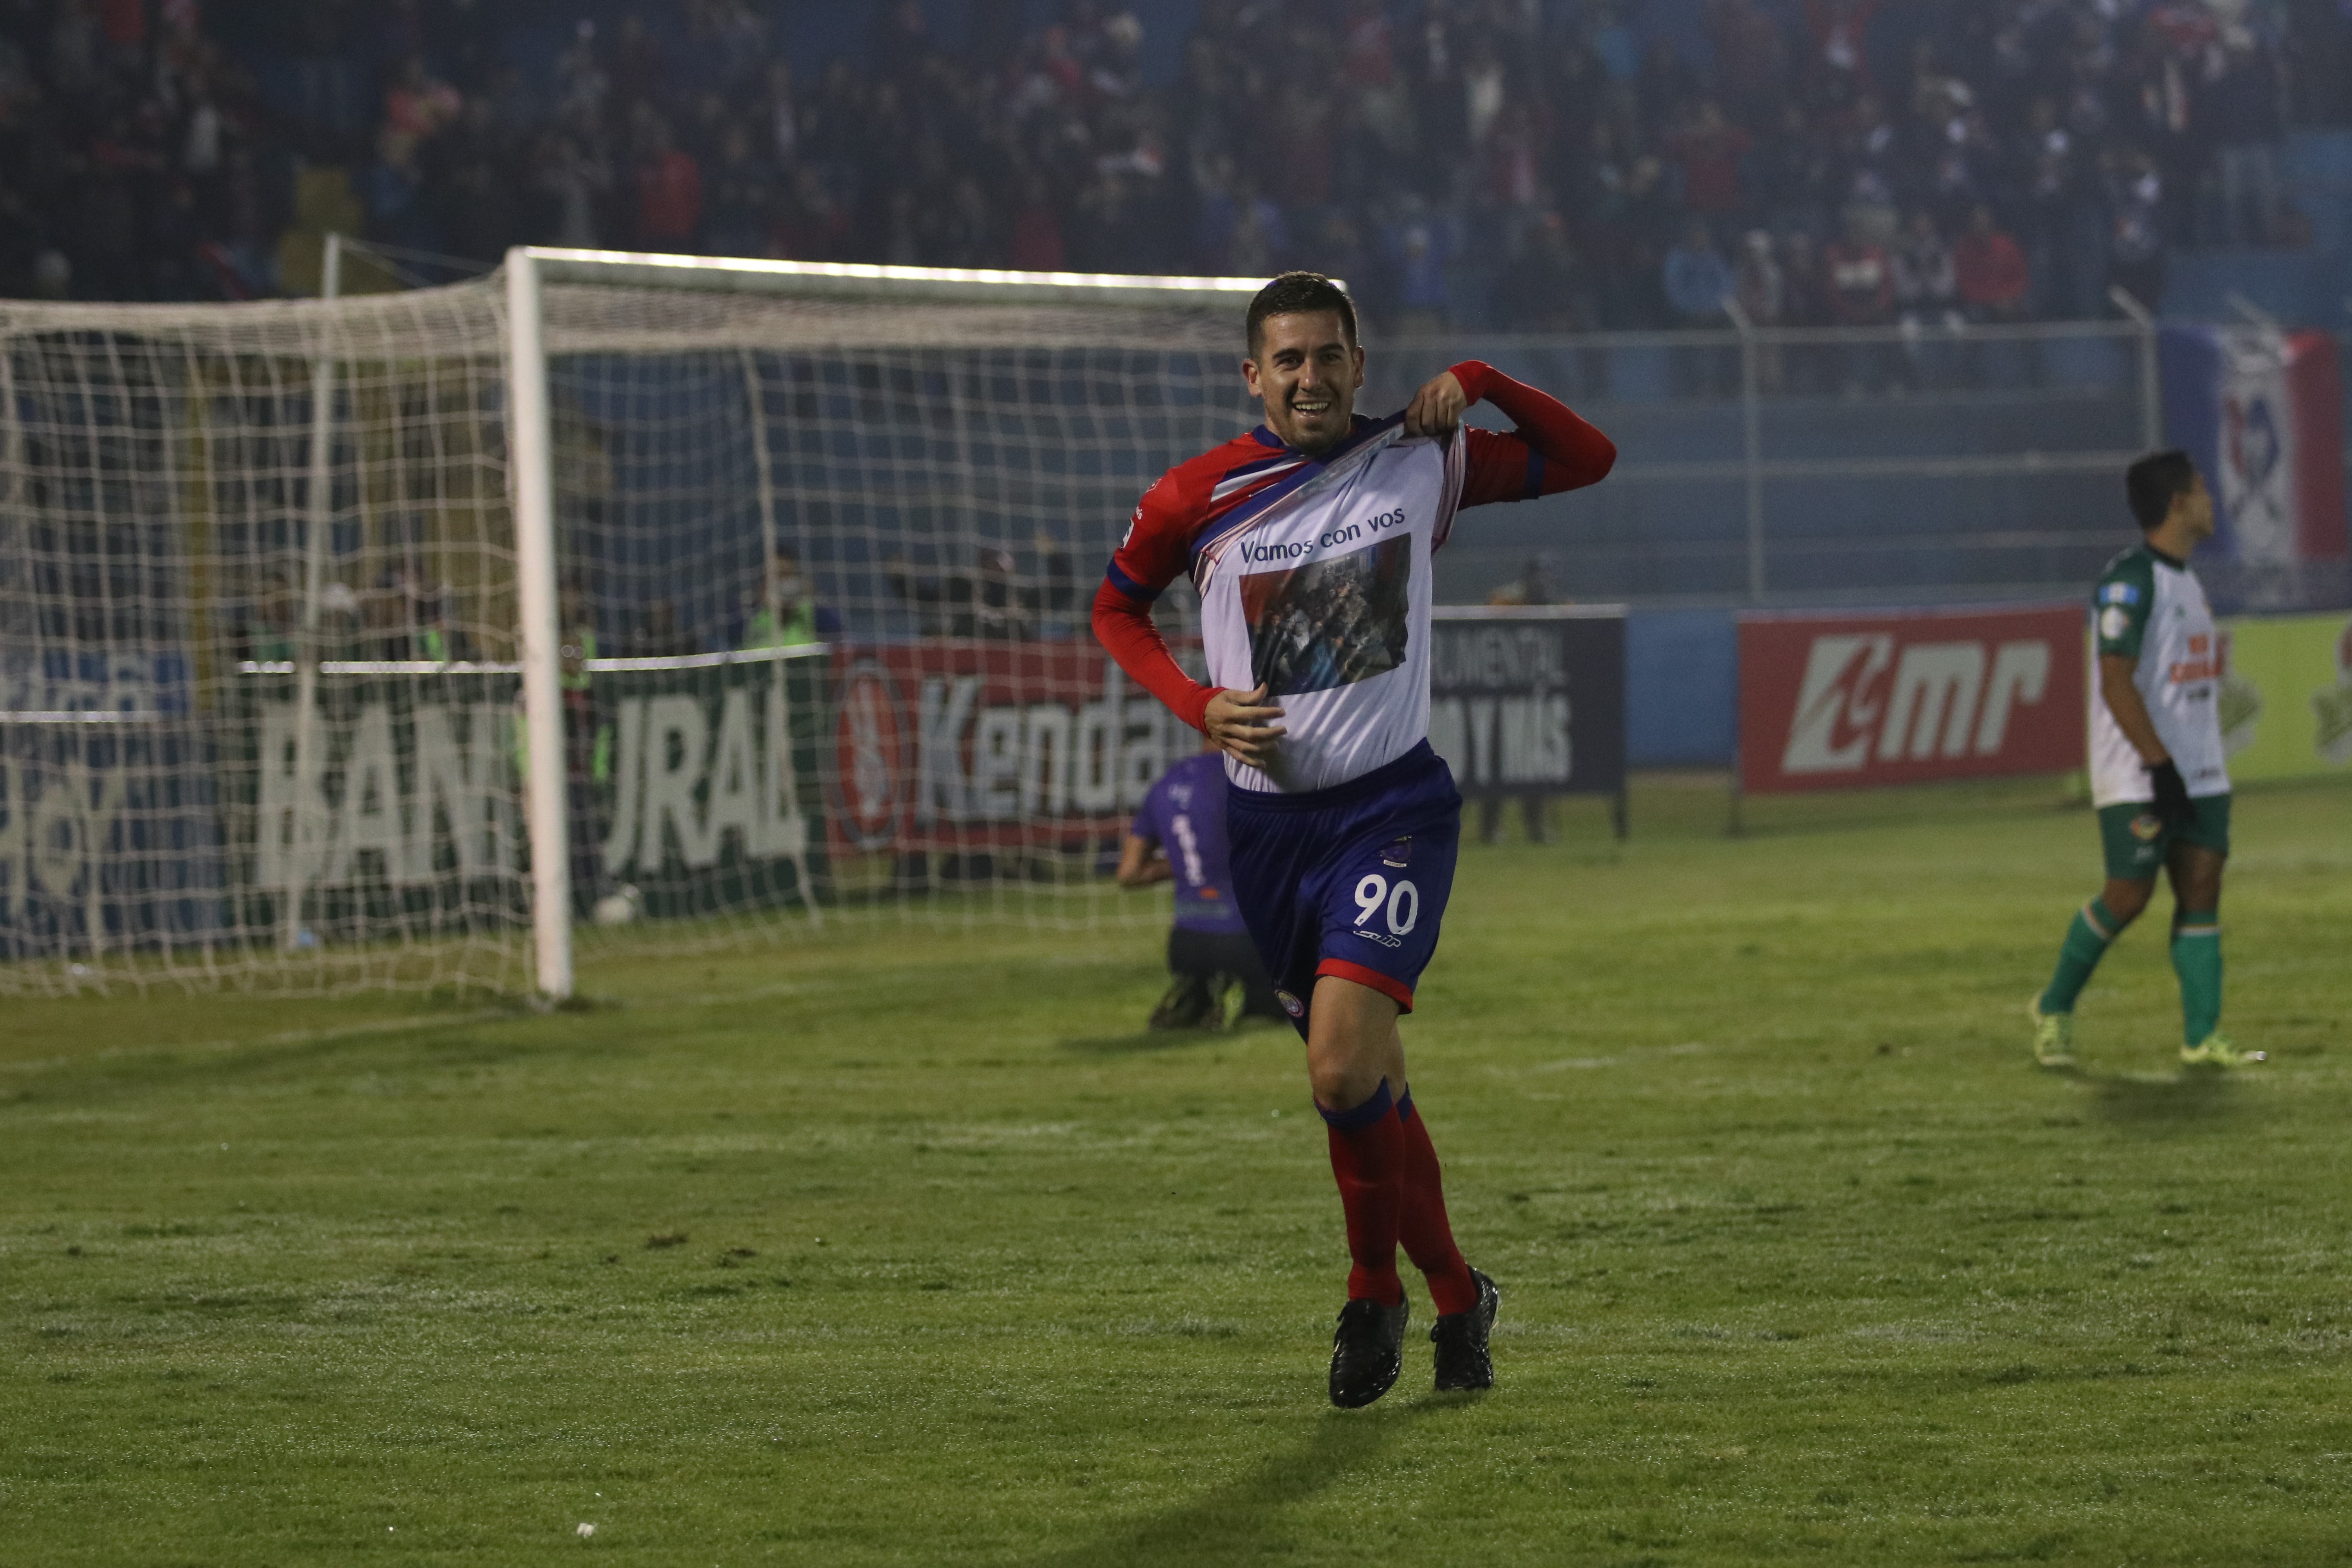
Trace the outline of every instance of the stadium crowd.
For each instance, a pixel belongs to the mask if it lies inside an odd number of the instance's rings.
[[[1174,85],[1146,82],[1143,22],[1112,0],[1069,0],[1039,29],[1020,0],[971,0],[952,47],[940,41],[915,0],[875,4],[868,48],[796,78],[764,9],[742,0],[698,0],[581,23],[562,48],[527,49],[490,0],[254,0],[225,32],[195,0],[0,0],[0,283],[12,292],[130,299],[240,297],[274,292],[298,169],[344,168],[374,242],[489,261],[512,241],[957,266],[1263,274],[1303,265],[1348,277],[1384,323],[1565,330],[1720,322],[1727,298],[1762,322],[1866,324],[1937,318],[2079,318],[2102,313],[2110,282],[2154,300],[2169,249],[2186,244],[2291,246],[2308,237],[2282,192],[2278,154],[2287,119],[2341,120],[2352,91],[2351,17],[2336,0],[1706,0],[1696,29],[1643,31],[1637,0],[1202,0]]]

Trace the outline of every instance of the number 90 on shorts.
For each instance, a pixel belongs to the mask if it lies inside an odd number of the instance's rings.
[[[1315,974],[1338,976],[1383,992],[1409,1012],[1412,989],[1434,952],[1454,873],[1458,842],[1458,820],[1423,818],[1407,832],[1391,832],[1375,843],[1360,844],[1336,857],[1328,879],[1311,879],[1303,892],[1319,892],[1321,936]]]
[[[1370,873],[1358,883],[1354,894],[1359,911],[1355,924],[1361,929],[1384,913],[1387,933],[1399,938],[1411,934],[1418,921],[1420,900],[1419,890],[1412,880],[1399,879],[1392,885],[1381,874]]]

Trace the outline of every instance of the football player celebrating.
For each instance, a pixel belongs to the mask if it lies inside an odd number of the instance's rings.
[[[2176,449],[2142,457],[2126,472],[2126,497],[2145,538],[2110,561],[2093,593],[2098,666],[2091,738],[2092,788],[2105,856],[2105,888],[2071,922],[2052,982],[2031,1004],[2036,1058],[2046,1067],[2073,1066],[2073,1013],[2077,998],[2105,952],[2150,900],[2159,867],[2168,873],[2176,900],[2169,948],[2183,1003],[2185,1063],[2222,1068],[2263,1060],[2263,1053],[2240,1051],[2219,1031],[2222,971],[2217,909],[2229,840],[2231,794],[2216,701],[2222,664],[2212,613],[2187,558],[2215,530],[2212,498],[2188,455]]]
[[[1167,472],[1144,496],[1093,605],[1096,634],[1125,670],[1224,752],[1233,882],[1244,923],[1306,1046],[1310,1089],[1327,1125],[1352,1264],[1330,1363],[1330,1399],[1346,1408],[1377,1400],[1399,1376],[1408,1310],[1394,1256],[1399,1244],[1425,1277],[1435,1306],[1436,1388],[1485,1389],[1494,1381],[1487,1340],[1500,1298],[1494,1282],[1466,1264],[1450,1232],[1433,1143],[1410,1092],[1397,1023],[1434,950],[1455,864],[1461,799],[1428,741],[1432,563],[1460,508],[1555,493],[1600,481],[1615,461],[1610,440],[1559,402],[1474,360],[1422,385],[1403,412],[1373,421],[1353,413],[1366,363],[1350,297],[1323,276],[1293,272],[1273,280],[1249,307],[1244,380],[1264,407],[1264,425]],[[1172,658],[1149,616],[1151,601],[1181,573],[1199,589],[1210,685],[1196,684]],[[1518,426],[1510,436],[1462,426],[1463,410],[1476,401],[1490,402]]]

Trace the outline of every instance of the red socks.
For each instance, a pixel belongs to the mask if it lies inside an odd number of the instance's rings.
[[[1343,1204],[1351,1264],[1349,1300],[1370,1299],[1391,1308],[1403,1302],[1403,1289],[1395,1265],[1405,1165],[1404,1131],[1396,1115],[1389,1087],[1384,1079],[1372,1098],[1345,1112],[1317,1107],[1327,1122],[1330,1160]]]
[[[1396,1108],[1403,1135],[1404,1173],[1398,1233],[1408,1256],[1424,1275],[1438,1314],[1446,1315],[1472,1310],[1477,1305],[1477,1291],[1467,1265],[1452,1235],[1444,1200],[1440,1166],[1425,1125],[1408,1092]]]
[[[1335,1111],[1318,1106],[1327,1123],[1330,1160],[1343,1203],[1351,1262],[1349,1299],[1372,1299],[1391,1307],[1403,1301],[1403,1289],[1394,1262],[1398,1241],[1426,1279],[1440,1315],[1468,1311],[1476,1305],[1476,1289],[1452,1235],[1444,1203],[1440,1168],[1424,1124],[1408,1097],[1397,1104],[1385,1079],[1370,1100],[1348,1110]]]

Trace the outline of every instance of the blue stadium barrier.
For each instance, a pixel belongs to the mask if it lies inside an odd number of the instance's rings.
[[[1633,767],[1729,766],[1735,758],[1737,667],[1735,615],[1728,609],[1634,611],[1627,624],[1626,710],[1628,762]]]

